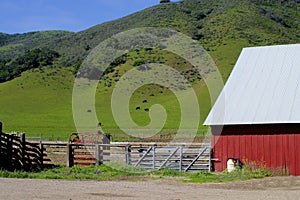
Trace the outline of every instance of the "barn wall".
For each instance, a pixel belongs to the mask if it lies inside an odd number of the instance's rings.
[[[217,159],[214,163],[214,169],[217,171],[222,171],[226,169],[227,159],[230,158],[238,158],[243,162],[254,162],[261,165],[264,165],[272,169],[278,169],[283,168],[288,169],[291,175],[300,175],[300,125],[296,124],[288,124],[284,125],[277,124],[273,125],[232,125],[223,127],[221,136],[218,135],[221,126],[212,126],[212,136],[213,158]]]

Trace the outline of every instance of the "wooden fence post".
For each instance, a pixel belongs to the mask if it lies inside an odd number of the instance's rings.
[[[104,155],[105,157],[105,161],[110,162],[110,146],[108,145],[107,146],[103,146],[103,162],[104,160]],[[105,144],[110,144],[111,135],[109,134],[103,134],[102,143],[102,144],[106,145]]]
[[[67,167],[72,167],[74,165],[73,154],[72,144],[69,144],[68,142],[67,147],[67,164],[66,162]]]
[[[96,163],[94,164],[99,165],[101,165],[103,162],[103,146],[101,151],[101,146],[98,144],[96,144],[95,154],[96,156]]]
[[[26,142],[25,133],[21,133],[20,138],[20,142],[21,158],[21,167],[24,171],[26,167],[25,153],[26,151]]]
[[[131,145],[126,145],[125,149],[126,155],[126,163],[127,165],[131,165]]]
[[[43,163],[44,151],[43,147],[44,148],[42,143],[41,140],[39,145],[40,151],[40,166],[42,170],[43,168]]]
[[[10,170],[12,170],[14,165],[13,160],[13,138],[8,136],[7,135],[6,147],[7,159],[6,163],[7,161],[7,168]]]

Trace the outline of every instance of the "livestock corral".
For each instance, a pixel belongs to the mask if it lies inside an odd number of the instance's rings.
[[[94,133],[72,133],[69,138],[68,142],[31,141],[26,140],[25,134],[18,135],[12,134],[7,134],[0,131],[1,147],[1,168],[12,170],[20,169],[28,171],[38,168],[40,169],[57,165],[65,165],[69,167],[76,165],[88,166],[89,165],[99,165],[110,162],[116,162],[141,167],[150,170],[157,170],[167,168],[174,169],[180,171],[211,171],[211,149],[209,144],[205,143],[194,143],[190,144],[180,143],[173,144],[163,143],[151,143],[147,142],[141,143],[128,142],[118,143],[110,143],[110,136],[100,132]]]
[[[42,143],[45,153],[45,160],[44,164],[48,165],[53,164],[57,165],[65,164],[70,167],[77,165],[81,165],[85,166],[88,165],[101,164],[111,162],[116,162],[135,166],[139,166],[146,169],[157,170],[165,168],[169,168],[181,171],[210,171],[211,167],[210,147],[209,144],[196,144],[191,146],[185,147],[184,144],[168,145],[167,147],[165,143],[116,143],[108,144],[66,143],[49,142],[45,143]]]

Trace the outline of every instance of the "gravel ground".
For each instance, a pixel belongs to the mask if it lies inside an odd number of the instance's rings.
[[[123,200],[130,199],[166,199],[170,200],[191,199],[206,199],[210,200],[229,199],[249,200],[254,199],[300,199],[300,177],[273,177],[271,178],[260,179],[245,181],[238,181],[227,183],[191,184],[183,183],[179,178],[167,178],[156,180],[142,180],[136,181],[132,180],[122,181],[82,181],[54,180],[10,179],[0,178],[0,199],[11,200],[19,199],[28,200],[44,199],[51,200],[57,200],[106,199],[119,199]]]

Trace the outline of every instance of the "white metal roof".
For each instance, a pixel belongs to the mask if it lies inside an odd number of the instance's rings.
[[[291,45],[286,45],[259,47],[244,48],[229,78],[217,100],[204,123],[206,125],[244,124],[259,124],[282,123],[300,123],[300,44],[293,44]]]

